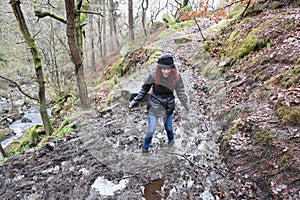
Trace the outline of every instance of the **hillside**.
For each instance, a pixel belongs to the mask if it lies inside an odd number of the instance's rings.
[[[244,19],[232,18],[212,26],[210,20],[203,20],[200,25],[206,40],[201,37],[196,26],[174,31],[166,30],[168,37],[163,39],[156,37],[152,38],[141,49],[137,50],[138,54],[130,54],[124,59],[128,66],[136,66],[136,72],[130,75],[126,74],[115,82],[119,84],[114,92],[103,86],[92,86],[95,93],[95,109],[75,117],[69,123],[74,128],[72,133],[60,139],[48,141],[41,147],[10,158],[0,166],[1,173],[0,178],[1,184],[0,195],[2,199],[163,199],[300,199],[300,151],[299,147],[300,125],[300,59],[300,7],[295,3],[290,4],[280,3],[270,6],[266,0],[261,3],[250,9]],[[175,145],[170,148],[166,146],[166,138],[161,122],[157,130],[150,154],[145,155],[141,153],[141,145],[147,123],[145,101],[134,109],[128,110],[128,101],[118,97],[125,88],[139,87],[135,82],[140,82],[156,62],[154,53],[149,53],[147,49],[156,49],[174,54],[176,62],[184,80],[187,92],[193,109],[187,114],[178,100],[174,119]],[[96,103],[103,103],[108,98],[112,99],[108,109],[100,109]],[[141,60],[147,53],[152,55],[145,60]],[[105,94],[115,96],[103,98]],[[137,63],[131,64],[132,59]]]

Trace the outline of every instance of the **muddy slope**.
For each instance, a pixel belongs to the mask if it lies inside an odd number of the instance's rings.
[[[271,89],[263,90],[262,84],[263,76],[245,76],[253,72],[250,67],[237,66],[220,76],[216,75],[220,61],[215,53],[209,56],[202,50],[203,42],[197,33],[191,42],[183,44],[175,44],[173,38],[182,35],[188,35],[197,31],[195,29],[172,36],[158,44],[167,52],[172,52],[177,62],[183,65],[179,67],[186,84],[186,90],[193,108],[190,113],[186,113],[178,101],[174,123],[176,144],[170,148],[166,144],[166,137],[160,121],[149,155],[143,155],[140,150],[147,122],[144,102],[130,111],[123,101],[112,102],[113,108],[105,113],[93,112],[84,114],[74,120],[76,127],[72,134],[56,141],[49,142],[42,148],[11,158],[0,166],[0,191],[1,199],[144,199],[258,199],[299,199],[299,125],[287,126],[279,120],[273,104],[266,100]],[[266,51],[277,50],[275,45],[273,49],[263,48],[236,63],[250,63],[245,60],[267,55]],[[288,11],[283,9],[270,12],[270,17],[283,11],[282,16],[286,17]],[[274,88],[284,94],[289,92],[288,88],[283,88],[275,84]],[[280,66],[271,64],[267,66],[255,65],[259,69],[269,69],[273,66]],[[295,29],[292,35],[299,42],[299,29]],[[285,61],[287,58],[278,53],[277,60]],[[195,53],[201,59],[196,62],[193,61]],[[202,77],[204,71],[209,78]],[[211,57],[215,58],[214,62],[210,62]],[[288,87],[295,88],[297,83]],[[261,14],[256,19],[263,19]],[[208,38],[212,33],[206,32]],[[221,148],[224,155],[220,154]]]
[[[209,199],[222,198],[229,199],[235,196],[249,195],[235,192],[242,186],[230,173],[222,161],[222,157],[219,153],[219,138],[221,131],[217,122],[213,121],[211,117],[211,101],[206,89],[205,82],[196,68],[192,68],[182,65],[180,71],[185,81],[187,94],[190,98],[193,108],[190,113],[186,113],[178,101],[175,116],[174,126],[176,141],[175,145],[169,148],[166,144],[166,137],[161,121],[151,147],[151,153],[147,155],[141,154],[141,146],[147,122],[146,120],[145,103],[131,110],[122,102],[113,102],[116,106],[106,113],[93,112],[83,115],[76,120],[76,131],[70,135],[57,141],[49,142],[40,149],[28,152],[10,159],[2,165],[0,179],[2,184],[0,193],[3,199],[119,199],[159,199],[163,197],[167,199]],[[173,51],[177,62],[189,61],[193,54],[188,54],[192,48],[197,48],[203,45],[195,46],[193,43],[177,46],[171,37],[160,44],[165,47],[166,52]],[[96,181],[100,178],[105,179],[107,183],[111,181],[115,184],[125,181],[127,186],[114,192],[112,196],[104,192],[96,186]],[[113,186],[101,186],[110,190]]]

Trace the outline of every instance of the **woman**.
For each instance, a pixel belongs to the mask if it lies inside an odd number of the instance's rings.
[[[131,108],[138,104],[138,102],[142,100],[152,87],[152,92],[147,103],[148,117],[148,126],[146,134],[144,139],[143,146],[143,152],[145,153],[149,151],[149,147],[154,133],[156,128],[159,117],[163,117],[164,121],[164,126],[167,133],[168,140],[168,144],[174,144],[174,135],[172,127],[173,113],[175,106],[175,99],[174,92],[175,90],[179,99],[185,108],[189,111],[191,107],[188,101],[187,95],[185,94],[184,85],[181,77],[174,63],[173,57],[169,54],[163,54],[158,60],[157,65],[154,71],[149,76],[143,85],[137,96],[130,102],[129,107]]]

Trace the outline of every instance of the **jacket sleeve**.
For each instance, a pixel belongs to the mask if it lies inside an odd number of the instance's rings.
[[[152,74],[150,74],[142,86],[136,97],[132,100],[137,102],[141,101],[144,98],[151,88],[154,82],[154,79]]]
[[[189,103],[188,98],[185,92],[183,81],[180,75],[179,76],[179,80],[176,88],[175,89],[178,99],[179,99],[184,107],[188,110],[192,109],[191,108],[191,105]]]

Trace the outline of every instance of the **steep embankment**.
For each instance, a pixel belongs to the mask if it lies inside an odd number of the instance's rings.
[[[226,25],[214,32],[213,41],[208,43],[206,47],[219,65],[219,70],[225,80],[225,95],[217,102],[222,102],[218,119],[223,121],[224,129],[222,143],[227,165],[232,172],[238,176],[244,177],[245,181],[251,183],[249,187],[256,185],[259,199],[295,199],[300,198],[300,151],[299,147],[300,127],[300,41],[300,7],[295,4],[287,6],[285,2],[273,2],[273,4],[261,4],[250,10],[248,16],[242,20],[228,20]],[[273,10],[271,6],[276,6]]]

